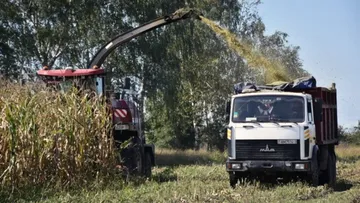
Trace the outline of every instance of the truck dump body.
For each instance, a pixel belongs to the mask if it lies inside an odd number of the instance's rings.
[[[313,87],[315,88],[302,89],[294,90],[296,89],[291,90],[294,92],[303,92],[312,95],[313,99],[321,98],[323,102],[322,105],[322,121],[315,122],[316,130],[316,144],[319,145],[334,144],[338,144],[339,140],[338,139],[338,131],[337,108],[337,98],[336,89],[330,89],[322,87]]]

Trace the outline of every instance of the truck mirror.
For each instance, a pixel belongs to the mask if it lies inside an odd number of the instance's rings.
[[[226,114],[226,122],[229,122],[230,120],[230,115],[228,114]]]
[[[230,118],[230,110],[231,104],[230,100],[227,100],[226,102],[226,106],[225,110],[226,114],[226,121],[228,122]]]
[[[322,99],[318,98],[315,98],[314,103],[314,121],[317,122],[317,121],[321,122],[322,120],[322,106],[323,102]]]
[[[225,110],[227,114],[230,114],[230,107],[231,103],[230,100],[227,100],[226,103],[226,109]]]

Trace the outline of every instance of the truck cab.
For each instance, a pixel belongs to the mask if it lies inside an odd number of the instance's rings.
[[[274,177],[295,176],[304,177],[314,185],[318,185],[321,181],[329,184],[328,157],[332,157],[332,147],[335,142],[323,142],[321,127],[325,124],[328,125],[326,119],[323,123],[323,99],[310,91],[317,89],[312,87],[307,89],[294,89],[285,91],[277,89],[259,88],[248,88],[241,92],[233,95],[228,103],[226,108],[228,121],[227,135],[228,157],[226,164],[226,168],[229,174],[230,184],[233,188],[240,178],[252,176],[259,176],[263,178],[270,176]]]

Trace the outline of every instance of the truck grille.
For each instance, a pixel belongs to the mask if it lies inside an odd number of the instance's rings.
[[[300,160],[300,145],[299,141],[295,144],[277,144],[277,140],[236,140],[236,159],[249,160]],[[268,146],[268,150],[266,151],[266,146]]]

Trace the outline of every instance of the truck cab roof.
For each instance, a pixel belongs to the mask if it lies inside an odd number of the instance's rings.
[[[257,91],[250,91],[244,92],[237,94],[232,95],[232,98],[244,96],[262,95],[288,95],[301,96],[308,95],[304,92],[290,92],[286,91],[270,90],[259,90]]]

